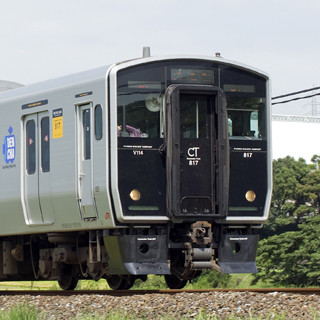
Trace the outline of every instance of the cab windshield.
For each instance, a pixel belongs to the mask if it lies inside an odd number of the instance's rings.
[[[227,102],[229,133],[230,139],[253,139],[266,140],[266,80],[259,76],[243,70],[229,66],[221,65],[209,62],[189,61],[180,60],[147,64],[118,72],[118,97],[118,109],[117,113],[118,129],[118,137],[147,138],[162,138],[165,118],[164,97],[166,88],[172,84],[191,84],[212,85],[222,88],[226,95]],[[202,131],[201,117],[195,119],[193,125]]]

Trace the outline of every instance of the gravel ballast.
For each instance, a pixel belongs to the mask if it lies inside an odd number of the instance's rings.
[[[182,318],[193,318],[200,314],[206,313],[209,316],[218,316],[222,318],[233,315],[242,318],[247,318],[251,316],[264,318],[269,317],[272,319],[273,314],[281,315],[285,314],[287,319],[315,319],[315,314],[320,315],[320,296],[316,295],[306,295],[275,292],[271,293],[233,292],[188,293],[183,292],[174,294],[149,294],[126,296],[90,295],[58,296],[45,296],[41,295],[35,296],[30,295],[14,296],[0,296],[0,306],[1,310],[7,311],[13,306],[24,304],[35,307],[38,311],[45,314],[47,320],[52,319],[69,319],[81,317],[81,315],[106,315],[113,312],[119,312],[120,314],[135,315],[139,318],[150,319],[159,319],[168,315],[177,319]]]

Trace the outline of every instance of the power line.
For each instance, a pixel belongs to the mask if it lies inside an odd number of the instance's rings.
[[[272,97],[272,101],[273,100],[286,97],[293,95],[295,95],[307,92],[316,90],[320,89],[320,87],[312,87],[314,88],[306,89],[301,91],[297,91],[292,93],[289,93],[287,94],[274,97]]]
[[[320,93],[317,93],[312,95],[301,97],[299,97],[291,99],[278,102],[273,102],[272,105],[281,104],[287,103],[290,102],[299,100],[304,99],[310,98],[320,95]],[[274,99],[276,98],[271,98]],[[309,89],[308,91],[310,91]]]

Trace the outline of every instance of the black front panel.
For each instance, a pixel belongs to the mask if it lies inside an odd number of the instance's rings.
[[[229,216],[263,216],[267,189],[267,162],[266,141],[252,141],[230,140],[230,182],[229,205]],[[256,196],[248,200],[245,195],[250,191],[253,191]]]
[[[166,216],[165,205],[165,179],[166,175],[165,166],[165,158],[160,154],[159,149],[162,143],[162,139],[148,139],[138,138],[134,139],[126,138],[119,138],[118,161],[119,159],[119,188],[122,208],[125,215],[134,216],[139,215],[143,216],[158,215]],[[131,193],[134,189],[141,194],[139,199]]]
[[[248,216],[263,216],[267,192],[267,178],[268,166],[267,143],[267,130],[266,89],[266,84],[265,80],[255,74],[246,72],[225,66],[221,67],[221,87],[225,91],[227,100],[230,147],[230,181],[229,204],[229,211],[228,216],[235,216],[239,217]]]

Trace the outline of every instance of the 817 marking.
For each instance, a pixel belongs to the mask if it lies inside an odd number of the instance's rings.
[[[189,166],[197,166],[199,162],[199,160],[189,160]]]
[[[243,157],[246,158],[252,158],[253,153],[243,153]]]

